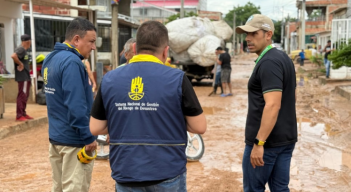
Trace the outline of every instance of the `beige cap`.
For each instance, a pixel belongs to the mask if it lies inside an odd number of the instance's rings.
[[[240,34],[248,32],[253,32],[257,31],[261,29],[266,31],[270,31],[274,32],[274,25],[271,19],[266,16],[259,14],[255,14],[251,16],[250,16],[247,21],[245,25],[241,26],[238,26],[236,29],[236,33]]]

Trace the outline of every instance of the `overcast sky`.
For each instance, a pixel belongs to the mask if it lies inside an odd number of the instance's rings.
[[[281,20],[282,16],[287,17],[289,13],[291,18],[292,17],[296,18],[297,16],[296,0],[207,0],[207,10],[210,11],[215,11],[222,12],[224,17],[229,11],[230,10],[232,10],[234,6],[244,6],[247,2],[251,2],[255,5],[260,7],[260,9],[261,13],[275,20]]]

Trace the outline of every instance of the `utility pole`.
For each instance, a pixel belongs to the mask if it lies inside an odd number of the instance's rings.
[[[302,14],[301,23],[302,24],[301,31],[301,44],[300,49],[305,49],[305,17],[306,7],[305,0],[303,0],[302,3],[302,12],[301,16]]]
[[[184,0],[181,0],[181,7],[180,14],[180,18],[184,18]]]
[[[234,11],[233,12],[233,58],[235,55],[235,49],[236,45],[235,43],[235,39],[236,31],[235,33],[236,25],[236,15]]]
[[[282,13],[281,28],[281,43],[280,41],[281,45],[282,46],[283,46],[284,40],[284,7],[282,7]]]
[[[111,33],[112,31],[111,38],[111,57],[112,69],[113,69],[117,68],[118,64],[118,54],[119,56],[118,48],[118,39],[119,35],[118,28],[118,2],[114,1],[111,5],[112,20],[111,21]]]

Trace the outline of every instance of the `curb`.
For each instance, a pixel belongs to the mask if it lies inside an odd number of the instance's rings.
[[[38,118],[21,123],[16,125],[10,126],[3,126],[0,130],[0,139],[3,139],[9,136],[13,135],[26,131],[43,124],[48,123],[48,117],[41,117],[39,118]]]
[[[343,88],[346,87],[350,87],[348,86],[336,86],[336,87],[335,89],[338,94],[343,97],[349,100],[350,102],[351,100],[351,92],[348,91]]]

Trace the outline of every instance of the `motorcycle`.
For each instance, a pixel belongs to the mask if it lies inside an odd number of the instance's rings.
[[[204,153],[205,149],[204,141],[203,140],[202,136],[198,134],[194,134],[187,132],[187,139],[188,139],[186,148],[185,153],[188,161],[199,161],[202,157]],[[99,135],[97,139],[98,144],[98,148],[97,151],[98,151],[96,159],[108,159],[109,157],[109,145],[106,141],[107,137],[107,135]]]

